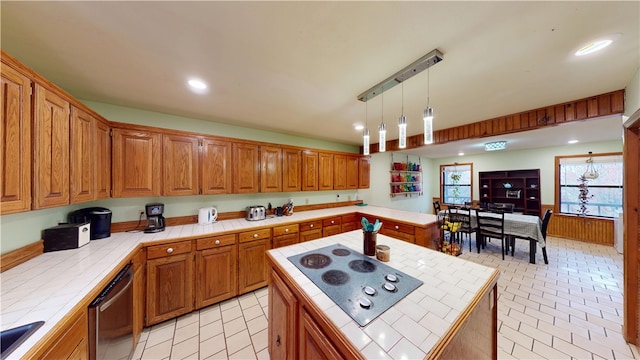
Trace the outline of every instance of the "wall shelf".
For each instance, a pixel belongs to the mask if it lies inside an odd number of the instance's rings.
[[[422,167],[418,158],[418,162],[413,162],[409,161],[408,156],[404,162],[393,161],[393,155],[392,160],[390,174],[390,196],[393,197],[400,195],[410,196],[417,195],[419,196],[423,194],[422,187]]]
[[[512,203],[516,206],[514,211],[526,214],[540,216],[541,207],[540,198],[540,169],[529,169],[527,170],[513,170],[482,172],[479,173],[480,189],[480,200],[481,204],[488,203]]]

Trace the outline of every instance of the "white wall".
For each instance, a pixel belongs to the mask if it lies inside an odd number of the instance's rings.
[[[628,117],[632,115],[636,111],[640,109],[640,66],[634,75],[625,89],[625,110],[624,114]]]

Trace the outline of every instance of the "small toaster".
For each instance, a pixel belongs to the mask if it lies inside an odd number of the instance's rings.
[[[77,224],[64,224],[45,229],[43,238],[44,242],[44,252],[48,252],[62,250],[73,249],[81,247],[89,243],[90,239],[90,222]]]
[[[248,206],[246,209],[246,220],[251,221],[262,220],[266,219],[266,208],[263,206]]]

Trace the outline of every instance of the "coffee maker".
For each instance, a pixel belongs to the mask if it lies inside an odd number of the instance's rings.
[[[146,233],[154,233],[164,231],[165,227],[165,218],[162,216],[164,211],[164,204],[160,203],[145,204],[145,209],[147,220],[147,226],[144,231]]]

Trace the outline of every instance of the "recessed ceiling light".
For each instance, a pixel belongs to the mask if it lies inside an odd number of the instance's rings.
[[[578,140],[570,140],[569,139],[568,144],[575,144],[579,142]]]
[[[207,89],[208,88],[207,84],[203,81],[202,80],[193,78],[188,80],[188,84],[191,90],[198,93],[204,93]]]
[[[364,125],[360,124],[354,124],[354,128],[355,130],[360,131],[364,129]]]
[[[602,39],[604,40],[600,40],[594,41],[580,48],[575,54],[577,56],[581,56],[593,53],[594,52],[598,51],[610,45],[613,41],[614,40],[608,39]]]
[[[460,152],[459,151],[458,156],[463,156],[464,154],[464,152]]]

